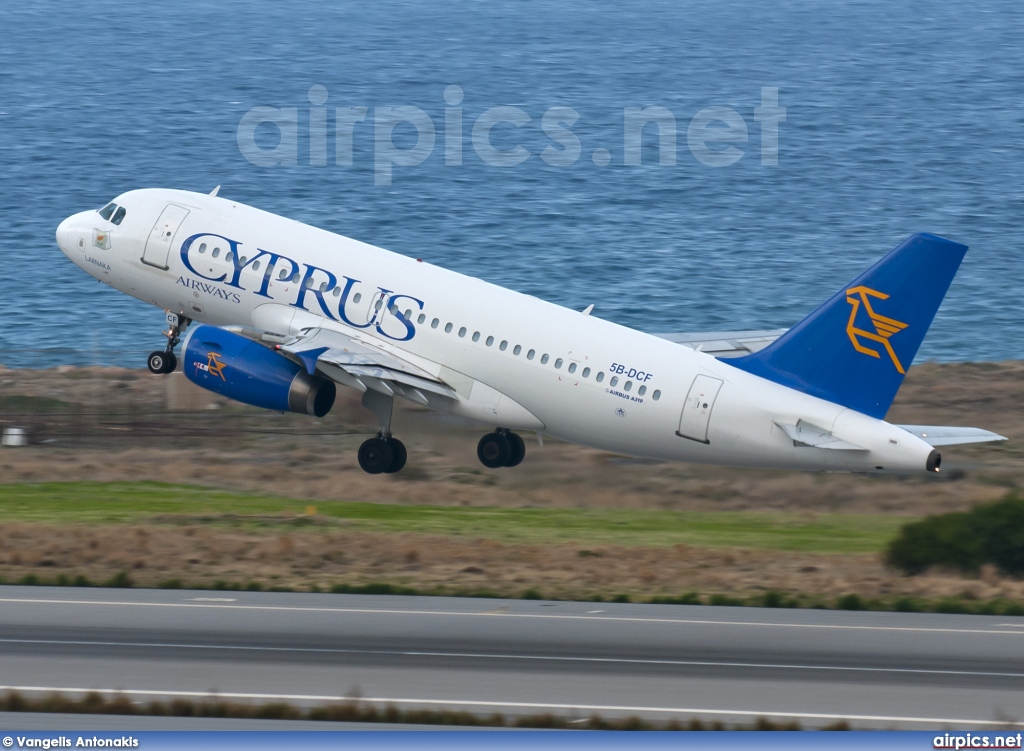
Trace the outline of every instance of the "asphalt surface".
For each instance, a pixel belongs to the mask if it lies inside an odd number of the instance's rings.
[[[1024,722],[1024,618],[972,616],[372,596],[148,590],[0,587],[0,689],[38,695],[49,692],[122,691],[141,701],[212,695],[239,701],[285,701],[307,706],[357,697],[383,705],[519,715],[550,712],[573,717],[638,715],[655,719],[698,717],[746,725],[761,717],[815,727],[846,719],[855,727],[998,727]]]

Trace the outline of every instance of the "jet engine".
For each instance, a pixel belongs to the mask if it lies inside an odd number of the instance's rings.
[[[201,325],[189,332],[182,346],[182,369],[189,380],[204,388],[236,401],[275,411],[286,411],[322,417],[328,413],[334,404],[336,389],[333,381],[308,373],[304,368],[276,352],[243,336],[215,326]]]

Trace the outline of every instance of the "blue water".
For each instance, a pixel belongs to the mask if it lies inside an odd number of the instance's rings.
[[[432,2],[323,3],[193,2],[157,8],[124,0],[77,3],[38,0],[0,5],[0,168],[3,224],[0,362],[38,367],[65,362],[133,363],[161,342],[162,314],[89,279],[59,254],[52,233],[60,219],[131,188],[157,186],[207,191],[222,183],[222,195],[567,305],[651,332],[789,326],[914,231],[931,231],[972,246],[917,359],[964,360],[1024,358],[1021,293],[1024,276],[1024,4],[1011,0],[952,3],[696,1],[690,2],[466,2],[444,11]],[[390,186],[375,182],[375,108],[419,106],[436,125],[436,146],[421,165],[395,168]],[[298,109],[297,163],[261,168],[244,159],[236,139],[241,117],[255,106]],[[732,108],[749,128],[739,161],[728,167],[706,167],[687,148],[687,128],[698,111],[714,106]],[[676,164],[660,166],[655,125],[645,131],[642,167],[625,164],[623,110],[654,105],[668,108],[677,122]],[[473,124],[489,107],[516,105],[532,119],[521,128],[498,124],[490,137],[496,148],[526,147],[530,157],[517,167],[490,166],[470,142]],[[572,166],[549,166],[538,155],[552,143],[540,121],[551,107],[573,107],[582,154]],[[753,117],[764,87],[775,87],[787,119],[779,124],[778,166],[761,165],[761,124]],[[464,91],[462,166],[445,165],[445,87],[455,84]],[[327,167],[310,164],[310,90],[316,84],[328,92]],[[367,119],[354,127],[352,167],[335,162],[334,107],[367,107]],[[416,132],[407,123],[394,130],[397,148],[412,148]],[[275,145],[278,131],[263,124],[254,139],[263,150]],[[596,167],[592,152],[607,148],[611,164]]]

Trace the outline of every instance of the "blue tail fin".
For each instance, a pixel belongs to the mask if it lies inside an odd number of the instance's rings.
[[[744,357],[726,361],[731,365],[761,377],[881,419],[886,414],[966,252],[968,247],[933,235],[915,234],[765,349]]]

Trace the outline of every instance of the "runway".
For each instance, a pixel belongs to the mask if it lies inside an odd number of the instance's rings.
[[[375,703],[514,715],[550,712],[574,717],[638,715],[658,719],[694,717],[748,725],[759,716],[819,727],[845,718],[853,727],[997,727],[1024,722],[1024,618],[476,599],[197,591],[0,587],[0,689],[27,692],[123,691],[141,700],[217,695],[223,698],[317,704],[358,696]]]

